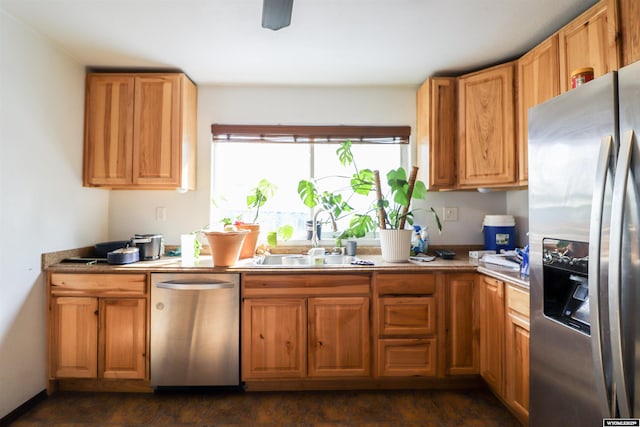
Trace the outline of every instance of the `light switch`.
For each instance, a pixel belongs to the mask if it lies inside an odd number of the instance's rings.
[[[156,207],[156,221],[166,221],[166,207]]]

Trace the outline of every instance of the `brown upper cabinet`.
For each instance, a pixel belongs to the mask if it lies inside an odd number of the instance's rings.
[[[518,144],[517,148],[518,156],[518,176],[519,184],[524,185],[528,184],[528,109],[560,94],[559,71],[558,36],[555,34],[524,55],[517,61],[518,103],[517,109],[518,115]]]
[[[585,67],[594,67],[595,78],[640,59],[640,3],[636,0],[601,0],[516,61],[481,70],[458,77],[431,77],[418,88],[416,108],[417,161],[423,171],[429,170],[422,178],[429,181],[430,190],[469,189],[487,187],[506,189],[527,187],[528,183],[528,109],[569,90],[572,71]]]
[[[88,73],[86,84],[84,175],[84,185],[94,187],[148,189],[195,189],[196,137],[196,111],[197,93],[195,85],[182,73],[161,74],[157,73],[132,74],[116,73]]]
[[[456,149],[456,78],[442,77],[432,77],[423,83],[417,91],[416,105],[417,109],[417,119],[416,134],[418,163],[422,170],[429,170],[423,179],[429,181],[429,188],[433,190],[452,189],[456,187],[456,172],[455,167]]]
[[[514,86],[514,63],[510,62],[465,75],[458,79],[458,185],[462,188],[474,188],[488,186],[504,186],[516,183],[515,107]]]
[[[617,41],[618,28],[616,10],[616,0],[602,0],[566,25],[558,32],[559,38],[560,66],[560,80],[562,92],[569,91],[572,72],[579,68],[590,67],[594,68],[594,79],[619,68],[619,45]]]
[[[622,65],[625,66],[640,60],[640,2],[637,0],[619,0],[619,8],[618,13],[620,18],[619,22],[620,24],[622,52]]]

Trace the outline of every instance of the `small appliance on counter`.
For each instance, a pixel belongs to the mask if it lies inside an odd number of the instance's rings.
[[[133,238],[126,240],[113,241],[97,243],[94,246],[93,254],[86,256],[79,256],[66,258],[61,262],[70,263],[79,263],[90,264],[105,263],[119,265],[132,263],[144,260],[155,260],[160,258],[164,251],[163,236],[160,234],[135,234]]]
[[[107,260],[108,264],[120,265],[133,263],[140,260],[140,253],[139,248],[135,247],[127,247],[113,250],[107,254]]]
[[[130,245],[130,240],[120,240],[118,241],[114,241],[104,242],[98,243],[94,245],[94,256],[97,258],[103,258],[106,260],[108,253],[126,247]]]
[[[160,258],[163,252],[163,236],[160,234],[135,234],[131,241],[131,246],[139,248],[140,254],[140,260],[154,260]]]

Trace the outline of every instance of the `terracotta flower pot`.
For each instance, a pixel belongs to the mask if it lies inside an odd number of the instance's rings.
[[[246,236],[241,249],[239,257],[241,259],[250,258],[254,256],[257,245],[259,235],[260,231],[260,224],[249,224],[245,223],[243,224],[236,224],[236,228],[239,230],[248,230],[249,232]]]
[[[205,231],[204,233],[208,240],[211,250],[213,261],[213,265],[224,267],[233,265],[238,261],[241,248],[246,236],[250,232],[247,230],[241,230],[237,231],[222,232],[216,231]]]

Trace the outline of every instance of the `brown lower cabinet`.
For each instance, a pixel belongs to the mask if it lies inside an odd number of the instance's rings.
[[[520,421],[524,424],[528,424],[529,408],[529,357],[530,329],[529,306],[529,293],[513,285],[507,285],[507,312],[506,316],[505,365],[505,399],[508,406]]]
[[[147,379],[147,319],[146,274],[52,274],[50,281],[49,304],[49,379],[67,379],[72,378],[95,379]]]
[[[475,273],[455,273],[445,275],[446,284],[447,318],[447,375],[476,375],[480,372],[479,361],[480,338],[479,311],[479,295]]]
[[[529,293],[522,288],[488,276],[478,275],[480,298],[480,371],[482,376],[493,391],[505,404],[524,426],[528,424],[529,402],[529,333],[530,329],[529,310]]]
[[[478,293],[474,273],[414,272],[375,272],[364,274],[268,274],[244,273],[242,283],[242,378],[250,389],[265,389],[269,387],[303,388],[325,386],[331,380],[333,386],[340,388],[356,383],[361,387],[399,384],[472,383],[479,379]]]
[[[487,276],[479,276],[480,288],[480,373],[492,390],[499,396],[504,396],[504,373],[505,329],[504,282]]]
[[[242,379],[279,378],[301,378],[306,376],[306,345],[307,327],[306,300],[302,298],[291,299],[255,298],[246,298],[243,303],[243,328],[242,337],[243,341],[242,370]]]
[[[443,297],[443,285],[441,275],[430,273],[377,273],[374,277],[374,301],[375,307],[374,339],[376,350],[375,377],[435,377],[443,374],[441,361],[443,356],[440,346],[442,345],[440,330],[443,324],[441,317],[440,301]]]
[[[370,351],[369,274],[335,274],[269,275],[247,274],[243,278],[242,379],[246,381],[270,379],[368,377],[370,373]]]

